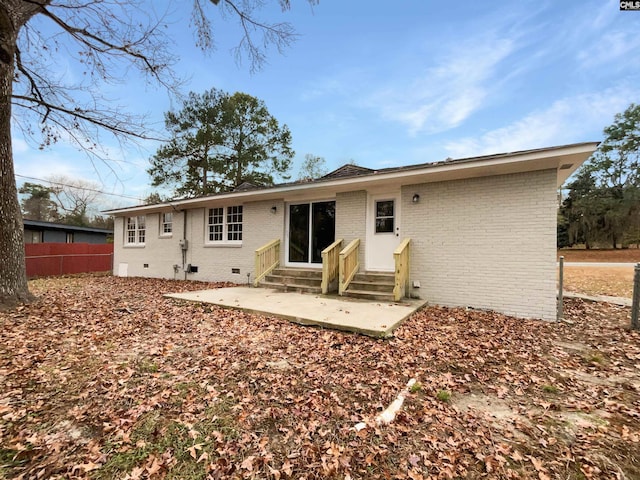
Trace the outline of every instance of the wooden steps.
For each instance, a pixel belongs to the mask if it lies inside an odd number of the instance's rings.
[[[275,289],[289,292],[293,292],[317,294],[321,293],[322,270],[318,270],[295,268],[279,268],[272,271],[260,284],[262,287]]]
[[[274,270],[260,282],[260,286],[288,292],[295,292],[311,294],[321,294],[321,288],[322,274],[321,270],[297,268],[279,268]],[[395,302],[393,293],[395,278],[393,273],[381,272],[362,272],[355,275],[348,288],[343,294],[344,297],[386,302]]]
[[[394,273],[380,272],[362,272],[356,274],[345,292],[343,292],[343,296],[377,301],[394,302],[393,292],[395,281]]]

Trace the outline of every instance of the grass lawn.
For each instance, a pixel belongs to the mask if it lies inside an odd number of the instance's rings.
[[[214,287],[203,283],[97,276],[33,280],[31,290],[41,298],[37,303],[0,314],[0,478],[170,478],[183,479],[254,478],[258,479],[517,478],[547,479],[640,478],[640,333],[628,331],[629,308],[569,300],[565,305],[566,324],[521,320],[489,312],[429,307],[411,317],[387,340],[300,326],[279,319],[164,299],[162,293]],[[417,379],[394,423],[378,427],[373,420],[397,395],[411,378]],[[353,428],[361,421],[369,425],[361,431]]]

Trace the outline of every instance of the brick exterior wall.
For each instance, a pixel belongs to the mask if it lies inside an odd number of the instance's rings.
[[[114,223],[114,275],[118,275],[121,264],[126,264],[128,276],[164,278],[185,278],[181,271],[175,277],[173,267],[174,263],[182,266],[182,254],[177,241],[182,238],[184,212],[173,212],[173,231],[171,236],[160,237],[160,214],[156,213],[145,215],[146,230],[145,246],[130,246],[124,244],[126,234],[125,227],[127,217],[116,217]],[[145,268],[145,264],[149,266]]]
[[[191,209],[187,211],[187,227],[186,236],[188,243],[186,263],[199,267],[198,272],[186,274],[188,280],[215,281],[226,281],[243,284],[247,282],[247,273],[251,273],[251,281],[254,277],[254,253],[256,249],[273,239],[284,237],[284,204],[282,200],[261,202],[249,202],[243,204],[243,238],[242,245],[206,245],[205,240],[207,208]],[[174,263],[182,267],[182,254],[178,242],[182,237],[184,212],[174,213],[172,237],[167,238],[159,236],[160,214],[146,214],[146,238],[144,247],[132,246],[123,246],[125,218],[121,217],[116,218],[114,232],[115,243],[114,264],[114,274],[118,274],[120,263],[127,263],[128,276],[152,277],[185,279],[185,274],[181,269],[176,276],[173,267]],[[232,268],[240,268],[240,274],[232,274]],[[274,205],[278,211],[274,214],[270,211]],[[283,259],[283,248],[281,248],[281,263]]]
[[[410,290],[412,294],[436,304],[485,308],[521,317],[556,319],[556,170],[544,170],[535,172],[414,185],[402,187],[401,224],[402,238],[411,237],[411,280],[420,281],[421,288]],[[185,276],[193,280],[224,281],[245,284],[248,271],[254,279],[254,250],[277,237],[282,240],[281,263],[284,263],[285,205],[282,200],[243,203],[243,241],[241,246],[205,246],[205,207],[187,211],[187,262],[198,267],[198,272]],[[183,270],[174,275],[173,264],[182,265],[182,253],[177,242],[182,238],[183,212],[174,212],[172,237],[164,238],[159,235],[160,214],[146,214],[146,243],[144,247],[123,247],[125,217],[115,218],[114,274],[118,274],[120,264],[127,264],[129,276],[185,278]],[[361,238],[360,258],[362,271],[365,267],[367,191],[361,190],[336,194],[336,238],[343,238],[346,245],[355,238]],[[414,193],[420,194],[420,203],[411,203]],[[240,274],[232,274],[231,268],[240,268]],[[270,213],[273,206],[277,208],[276,214]]]
[[[411,292],[433,303],[452,306],[470,306],[490,309],[516,316],[554,320],[556,315],[556,173],[554,169],[534,172],[409,186],[402,187],[402,220],[403,236],[412,238],[411,265],[411,280],[420,280],[421,287]],[[419,204],[412,204],[412,198],[416,192],[420,195]]]
[[[351,192],[341,193],[336,194],[336,224],[335,237],[344,239],[343,247],[346,247],[353,239],[360,238],[360,259],[361,271],[365,268],[366,223],[367,197],[367,192],[363,190]]]

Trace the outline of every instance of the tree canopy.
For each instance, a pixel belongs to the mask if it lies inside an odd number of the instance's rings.
[[[121,142],[131,138],[151,138],[145,117],[130,112],[103,94],[106,86],[123,81],[137,71],[153,82],[162,85],[177,94],[179,82],[171,69],[178,57],[168,49],[172,42],[166,33],[166,22],[156,3],[145,0],[33,0],[2,0],[0,8],[0,259],[0,306],[31,300],[26,280],[22,221],[13,164],[12,122],[44,147],[63,138],[92,154],[105,159],[101,146],[105,133]],[[266,22],[258,18],[259,9],[265,5],[262,0],[193,0],[191,24],[196,34],[196,45],[207,52],[216,47],[211,18],[216,13],[239,20],[240,39],[235,52],[237,59],[248,56],[251,70],[259,69],[265,62],[267,49],[273,46],[281,51],[295,39],[295,34],[290,24],[283,22]],[[83,76],[67,75],[59,69],[61,55],[70,63],[83,68]],[[289,0],[277,0],[284,11],[289,8]],[[318,0],[306,0],[313,5]]]
[[[54,222],[65,224],[89,227],[106,228],[112,223],[111,219],[99,215],[99,206],[102,196],[98,184],[86,180],[70,178],[60,175],[47,177],[48,186],[27,182],[20,188],[22,212],[25,219]]]
[[[605,138],[595,153],[581,168],[568,186],[569,191],[560,209],[559,231],[567,231],[563,241],[559,238],[559,246],[583,243],[589,248],[596,244],[607,244],[614,248],[622,244],[640,244],[640,105],[631,104],[624,112],[616,115],[612,124],[604,129]]]
[[[317,179],[327,174],[328,171],[324,157],[317,156],[312,154],[306,154],[303,162],[300,168],[298,176],[298,180],[312,180]]]
[[[152,158],[148,172],[151,176],[153,186],[173,186],[176,196],[197,196],[232,190],[245,182],[260,186],[273,184],[275,175],[285,178],[294,153],[291,148],[291,135],[287,126],[279,124],[276,118],[269,113],[264,102],[250,95],[238,92],[230,94],[214,88],[201,94],[191,92],[179,111],[165,113],[165,123],[172,139],[161,147]]]
[[[59,217],[56,203],[51,199],[52,189],[39,184],[25,182],[18,192],[24,196],[21,202],[22,210],[24,217],[32,220],[53,222],[58,221]]]

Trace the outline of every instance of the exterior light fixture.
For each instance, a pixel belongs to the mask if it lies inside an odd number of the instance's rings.
[[[416,193],[416,194],[413,195],[412,200],[413,203],[419,203],[420,199],[420,195]]]
[[[276,206],[272,206],[270,210],[272,214],[276,214],[277,210],[277,207]]]

